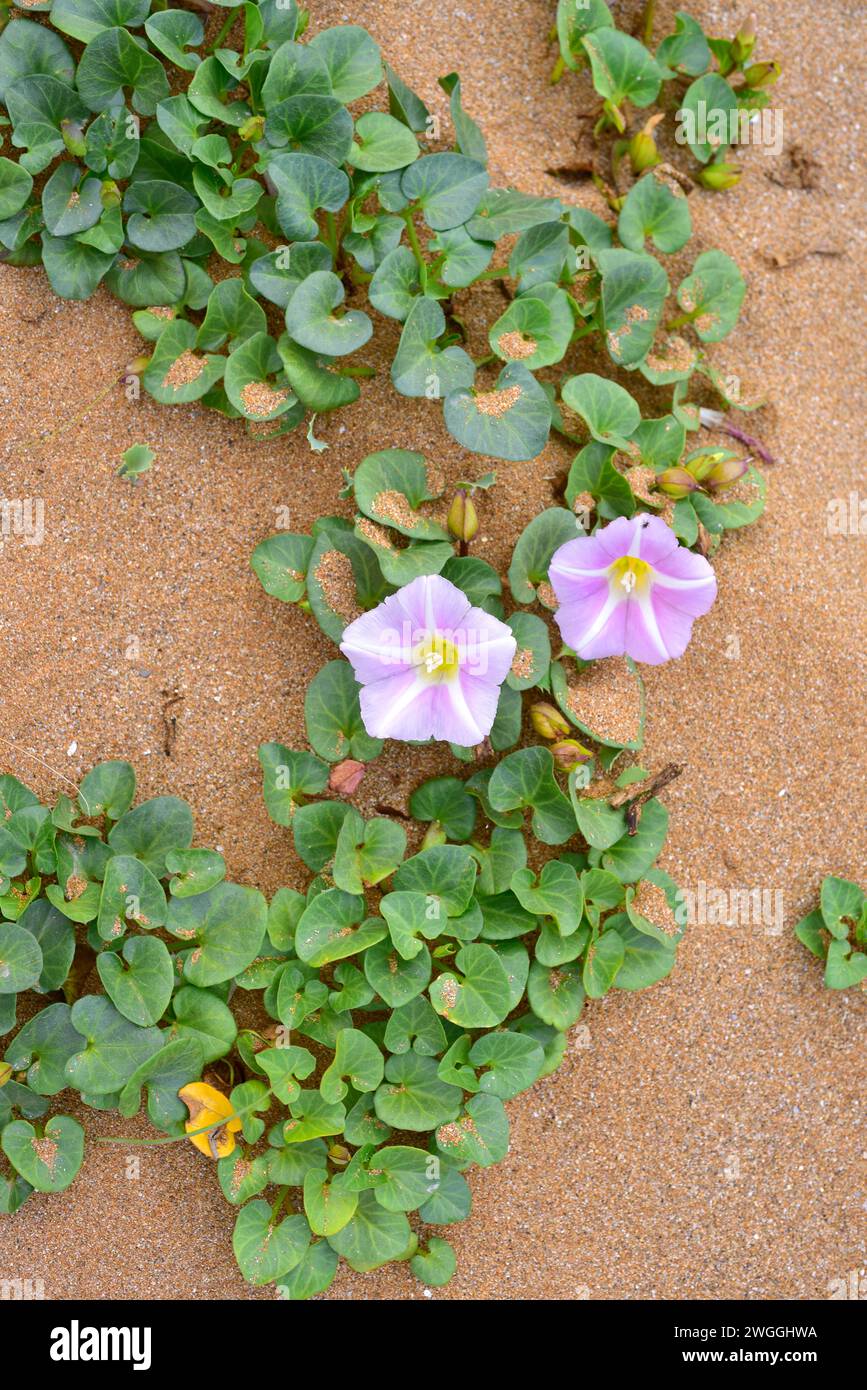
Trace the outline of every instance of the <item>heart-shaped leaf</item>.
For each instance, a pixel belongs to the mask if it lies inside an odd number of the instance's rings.
[[[382,1121],[396,1129],[424,1132],[456,1117],[460,1110],[462,1096],[459,1088],[445,1083],[438,1078],[436,1060],[411,1051],[400,1055],[390,1057],[385,1065],[385,1080],[375,1093],[375,1111]]]
[[[512,362],[502,370],[492,390],[481,391],[462,388],[454,391],[445,399],[444,416],[447,429],[460,444],[472,452],[512,461],[526,461],[539,456],[547,441],[551,420],[551,409],[544,389],[523,364]]]
[[[67,1116],[54,1116],[46,1124],[41,1134],[26,1120],[13,1121],[4,1128],[0,1137],[0,1145],[15,1169],[36,1190],[49,1193],[64,1191],[73,1181],[82,1165],[84,1150],[84,1131],[77,1121]]]
[[[455,962],[459,975],[448,972],[437,977],[430,986],[429,993],[434,1009],[449,1021],[459,1027],[472,1029],[494,1027],[504,1019],[510,1008],[510,995],[508,978],[505,968],[493,948],[482,944],[472,944],[463,947],[456,955]]]
[[[260,1286],[274,1282],[287,1274],[299,1264],[310,1242],[310,1228],[302,1215],[288,1216],[279,1221],[273,1218],[271,1208],[267,1202],[256,1200],[242,1207],[238,1214],[233,1233],[233,1250],[241,1272],[250,1284]]]
[[[76,84],[83,100],[92,111],[98,112],[121,103],[126,91],[130,91],[133,108],[143,116],[153,116],[158,103],[169,95],[169,84],[162,64],[123,27],[115,27],[103,30],[88,42],[78,66]]]
[[[718,342],[727,336],[737,322],[746,290],[744,279],[735,262],[722,251],[713,250],[702,253],[696,260],[691,273],[680,285],[677,292],[678,303],[685,311],[702,342]]]
[[[614,362],[627,368],[635,367],[647,356],[652,346],[669,290],[668,279],[660,264],[651,256],[617,248],[594,252],[597,266],[602,277],[602,318],[608,352]]]
[[[383,939],[386,933],[385,923],[373,917],[363,921],[365,909],[364,898],[335,889],[328,889],[314,898],[302,915],[296,931],[295,948],[299,958],[316,968],[361,952]]]
[[[156,1027],[139,1027],[122,1016],[107,998],[92,995],[80,998],[72,1008],[71,1021],[84,1040],[84,1046],[68,1060],[65,1070],[68,1084],[87,1094],[102,1095],[119,1093],[137,1069],[164,1045],[165,1037]]]
[[[353,352],[363,345],[372,334],[372,323],[365,313],[357,310],[348,310],[338,318],[333,311],[343,302],[345,292],[342,282],[330,271],[319,271],[312,274],[295,290],[286,312],[286,325],[290,336],[303,346],[313,351],[338,356]]]
[[[422,157],[407,169],[401,179],[401,188],[406,199],[419,205],[427,225],[434,231],[442,231],[464,224],[476,210],[488,183],[488,174],[483,164],[462,154],[437,153]]]
[[[478,1094],[468,1101],[461,1117],[454,1123],[448,1122],[439,1127],[436,1134],[437,1147],[452,1161],[461,1167],[467,1167],[474,1163],[486,1168],[502,1160],[508,1151],[509,1141],[509,1125],[503,1102],[492,1094]]]
[[[685,193],[676,182],[667,179],[656,170],[650,170],[632,186],[626,198],[618,219],[618,237],[625,248],[640,253],[648,236],[661,253],[672,253],[682,248],[690,238],[692,231],[691,217]]]
[[[164,942],[156,938],[132,937],[125,942],[121,955],[111,951],[104,952],[97,957],[98,973],[109,997],[123,1016],[141,1027],[151,1026],[160,1020],[171,998],[174,981],[174,970],[171,957]]]
[[[532,807],[532,832],[545,844],[562,844],[576,833],[575,817],[568,799],[558,786],[554,777],[554,764],[552,755],[547,748],[536,746],[519,750],[509,755],[498,764],[490,780],[488,793],[492,807],[501,812]]]
[[[402,395],[438,399],[458,390],[471,386],[475,376],[475,365],[464,349],[456,345],[439,348],[438,341],[445,332],[446,322],[443,310],[434,299],[424,295],[415,300],[406,318],[397,351],[391,366],[391,378],[395,387]]]
[[[108,835],[108,842],[115,854],[135,856],[158,878],[164,876],[166,855],[170,850],[189,848],[193,835],[193,816],[187,803],[173,796],[161,796],[147,800],[121,817]]]
[[[315,752],[332,763],[350,757],[367,762],[378,755],[382,748],[382,740],[373,739],[367,733],[362,722],[359,701],[359,686],[355,680],[349,663],[344,660],[337,660],[328,663],[320,669],[308,687],[304,702],[305,723],[308,738]]]

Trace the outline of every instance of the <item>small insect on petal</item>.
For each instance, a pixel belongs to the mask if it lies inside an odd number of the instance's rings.
[[[207,1156],[217,1159],[225,1157],[234,1151],[236,1142],[234,1136],[241,1128],[241,1121],[235,1115],[232,1104],[225,1095],[214,1087],[204,1082],[196,1082],[181,1088],[178,1094],[187,1106],[190,1116],[184,1126],[194,1146]]]

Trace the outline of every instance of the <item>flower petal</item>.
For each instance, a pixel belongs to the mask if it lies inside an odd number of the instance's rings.
[[[613,592],[607,580],[595,581],[595,588],[582,600],[564,603],[554,615],[565,642],[583,659],[588,660],[600,657],[624,654],[626,613],[629,603],[626,595]]]
[[[390,737],[404,740],[425,741],[431,736],[432,696],[438,687],[423,681],[415,669],[396,672],[392,675],[363,686],[360,693],[360,710],[365,729],[371,737],[382,738]]]

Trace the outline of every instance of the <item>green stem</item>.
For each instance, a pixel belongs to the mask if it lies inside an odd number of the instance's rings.
[[[376,370],[371,367],[360,365],[355,366],[346,366],[340,369],[338,375],[346,377],[354,377],[364,379],[373,378],[376,374]]]
[[[271,1208],[270,1225],[274,1225],[277,1221],[282,1207],[291,1189],[288,1185],[281,1188],[275,1201]]]
[[[339,247],[339,242],[336,218],[334,213],[330,212],[326,212],[324,240],[330,250],[335,263],[337,262]]]
[[[422,251],[413,220],[413,208],[406,208],[401,214],[407,228],[408,238],[419,268],[419,276],[421,288],[423,292],[427,290],[427,275],[428,269]]]
[[[672,331],[693,322],[698,316],[699,310],[693,310],[692,312],[680,315],[668,322],[665,326],[665,331]]]
[[[643,41],[646,47],[650,47],[652,41],[656,6],[656,0],[646,0],[642,21],[642,27]]]
[[[238,13],[237,9],[232,9],[220,29],[212,44],[210,44],[207,51],[212,53],[219,47],[220,47],[234,25],[238,17]]]
[[[501,267],[501,268],[487,269],[479,274],[476,281],[489,280],[506,277],[510,274],[508,267]]]
[[[474,362],[474,366],[478,369],[499,360],[495,354],[491,353]]]
[[[555,85],[561,81],[565,71],[565,62],[562,55],[557,59],[551,72],[549,80],[551,85]]]

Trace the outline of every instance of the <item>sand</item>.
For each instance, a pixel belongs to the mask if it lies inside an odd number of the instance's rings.
[[[863,582],[867,535],[826,535],[828,502],[865,489],[857,394],[865,385],[861,80],[850,56],[865,39],[863,7],[836,0],[808,28],[802,5],[757,3],[762,50],[784,59],[785,149],[797,144],[818,162],[818,186],[803,188],[791,155],[748,151],[742,185],[724,196],[692,195],[696,250],[718,245],[735,257],[750,283],[740,326],[713,359],[770,404],[750,421],[776,456],[764,519],[726,542],[717,561],[720,597],[681,661],[648,672],[647,766],[684,761],[687,770],[666,793],[672,828],[662,863],[687,889],[760,887],[770,893],[768,923],[690,926],[670,980],[642,995],[614,994],[587,1009],[560,1072],[510,1104],[512,1151],[499,1167],[473,1174],[474,1213],[454,1232],[458,1277],[432,1298],[827,1298],[830,1282],[866,1265],[862,1091],[866,996],[824,991],[819,966],[792,937],[791,926],[814,902],[823,873],[864,876]],[[270,891],[302,880],[286,834],[265,817],[255,747],[265,739],[303,743],[302,691],[333,650],[309,618],[265,595],[249,569],[249,554],[285,511],[294,529],[333,509],[340,470],[386,444],[421,450],[452,480],[486,471],[487,461],[463,453],[445,433],[436,404],[395,398],[384,367],[397,335],[385,322],[360,357],[381,369],[357,404],[316,425],[329,450],[311,454],[301,433],[268,446],[206,410],[129,401],[118,387],[61,436],[35,449],[31,437],[67,422],[143,348],[125,309],[102,290],[85,307],[57,301],[40,271],[0,270],[4,495],[44,498],[46,535],[41,547],[6,539],[0,589],[0,728],[3,766],[50,796],[102,758],[127,755],[138,769],[141,793],[176,792],[194,805],[200,843],[222,847],[232,876]],[[250,1298],[231,1255],[232,1213],[208,1161],[188,1145],[134,1149],[91,1142],[96,1135],[149,1135],[148,1125],[88,1111],[85,1171],[67,1194],[35,1197],[0,1227],[0,1277],[42,1277],[47,1298]],[[604,208],[586,181],[564,183],[545,171],[573,167],[586,153],[592,98],[585,78],[546,84],[555,53],[545,41],[554,6],[529,0],[424,6],[316,1],[314,26],[352,19],[368,25],[401,75],[445,116],[435,75],[460,68],[466,108],[484,123],[494,180]],[[522,526],[552,499],[552,479],[570,462],[570,450],[555,440],[534,464],[498,465],[498,487],[483,498],[477,553],[502,567]],[[391,749],[355,796],[362,812],[382,798],[397,806],[424,775],[458,770],[448,755]],[[423,1289],[399,1266],[365,1277],[342,1270],[328,1298],[423,1298]],[[477,348],[503,301],[494,285],[462,297]],[[154,468],[136,488],[115,478],[122,450],[141,441],[155,450]],[[734,30],[735,6],[699,4],[696,12],[717,31]],[[841,252],[773,265],[817,246]],[[569,367],[587,371],[594,359],[585,350]]]

